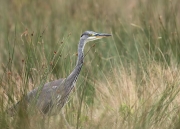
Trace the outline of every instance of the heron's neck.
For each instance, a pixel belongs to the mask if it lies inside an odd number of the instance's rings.
[[[74,69],[68,77],[67,76],[66,83],[68,83],[69,87],[70,85],[72,89],[74,86],[74,82],[75,84],[80,73],[81,69],[83,65],[84,56],[83,53],[84,48],[85,44],[84,40],[82,39],[80,39],[78,47],[78,57],[76,65]]]
[[[81,39],[78,45],[78,57],[76,65],[76,67],[78,67],[82,65],[84,60],[84,54],[83,53],[85,44],[83,39]]]

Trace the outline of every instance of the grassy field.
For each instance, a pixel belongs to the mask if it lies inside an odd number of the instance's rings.
[[[72,1],[58,0],[3,0],[0,5],[0,105],[0,129],[102,129],[180,129],[180,35],[180,3],[176,0],[128,0],[124,1],[116,0],[76,0]],[[92,42],[87,44],[85,50],[85,62],[78,80],[76,87],[71,94],[68,102],[60,112],[56,116],[48,117],[44,117],[31,111],[26,113],[19,112],[15,117],[10,117],[5,111],[35,87],[42,85],[46,82],[60,78],[64,78],[68,76],[75,66],[77,57],[77,47],[80,36],[85,30],[92,30],[98,32],[104,32],[112,34],[112,37]]]

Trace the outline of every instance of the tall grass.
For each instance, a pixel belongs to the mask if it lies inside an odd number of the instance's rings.
[[[180,127],[179,108],[180,91],[179,84],[180,77],[179,62],[180,53],[179,48],[180,38],[179,31],[180,27],[179,20],[180,17],[178,0],[171,1],[167,0],[139,0],[137,1],[129,0],[125,2],[117,0],[109,1],[82,0],[68,1],[58,0],[46,1],[26,0],[22,1],[16,0],[15,1],[7,0],[0,3],[0,48],[1,52],[0,57],[1,66],[0,71],[1,80],[0,87],[0,128],[15,128],[19,129],[30,128],[52,128],[56,129],[63,128],[83,128],[124,129],[128,128],[147,129],[167,129],[172,128],[177,129]],[[44,117],[35,110],[24,112],[28,105],[22,105],[22,109],[13,118],[6,114],[6,110],[18,101],[31,90],[37,86],[41,86],[46,82],[60,78],[65,78],[71,72],[75,65],[77,57],[77,46],[80,35],[84,30],[92,30],[102,32],[112,33],[113,37],[89,43],[85,49],[85,62],[76,86],[71,95],[68,102],[62,110],[56,116],[48,117]]]

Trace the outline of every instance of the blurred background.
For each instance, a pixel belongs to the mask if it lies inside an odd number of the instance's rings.
[[[179,90],[180,70],[179,72],[180,52],[180,37],[179,33],[180,27],[180,8],[179,0],[128,0],[124,1],[120,0],[72,0],[50,0],[2,0],[0,6],[0,75],[1,79],[0,86],[1,101],[2,101],[1,107],[0,125],[4,128],[22,128],[27,127],[21,123],[29,124],[29,128],[112,128],[136,128],[140,129],[153,128],[180,128],[179,119]],[[67,104],[63,109],[64,117],[60,116],[55,117],[45,120],[30,116],[24,118],[20,116],[10,119],[3,111],[22,98],[22,96],[37,86],[58,78],[64,78],[68,76],[75,66],[77,57],[77,47],[80,36],[85,30],[91,30],[97,32],[111,33],[112,37],[88,43],[85,49],[86,56],[84,65],[75,89],[71,95]],[[37,120],[41,123],[36,122]]]

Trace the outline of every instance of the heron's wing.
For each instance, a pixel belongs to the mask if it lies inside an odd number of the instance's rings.
[[[58,87],[63,87],[63,83],[65,79],[66,78],[61,78],[63,79],[59,79],[51,82],[46,83],[42,88],[38,87],[32,90],[32,91],[28,93],[26,97],[22,98],[23,99],[17,102],[17,103],[7,110],[8,114],[10,114],[12,116],[14,115],[17,110],[18,110],[20,106],[23,101],[24,100],[28,102],[30,104],[28,105],[34,104],[38,107],[40,111],[41,111],[45,114],[49,111],[53,104],[53,97],[55,97],[54,94],[57,95],[55,94],[56,92],[56,88]],[[59,88],[61,89],[63,88]],[[33,103],[34,102],[36,103]]]
[[[34,89],[30,92],[27,94],[27,100],[30,101],[31,101],[31,98],[32,100],[35,96],[36,98],[36,96],[38,92],[38,90],[40,94],[38,95],[44,95],[45,97],[46,93],[51,92],[55,91],[54,90],[57,86],[61,86],[63,81],[66,79],[62,78],[60,79],[46,83],[42,88],[40,87],[38,87]]]
[[[59,98],[60,100],[61,96],[59,96],[63,93],[57,93],[57,89],[61,89],[60,92],[63,92],[64,82],[65,79],[58,79],[60,80],[56,80],[45,84],[40,95],[38,99],[38,102],[37,105],[42,108],[40,110],[45,114],[51,110],[51,109]]]

